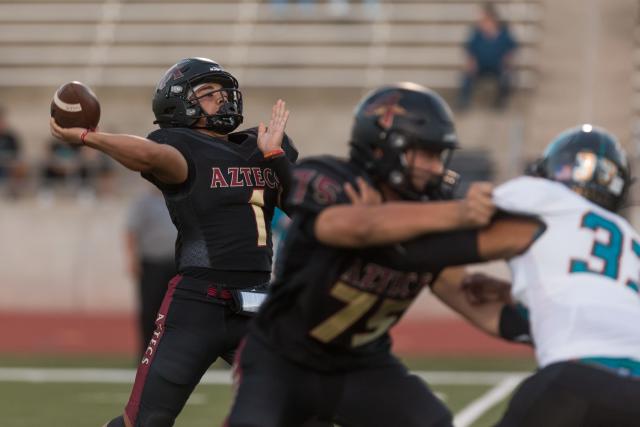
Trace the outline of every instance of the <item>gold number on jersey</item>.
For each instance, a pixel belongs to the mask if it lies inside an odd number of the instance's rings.
[[[366,344],[374,340],[383,334],[391,326],[411,303],[411,300],[396,300],[388,298],[383,301],[381,306],[377,311],[374,316],[369,319],[367,323],[367,328],[372,330],[372,332],[353,335],[352,342],[352,346],[355,347]]]
[[[314,328],[310,333],[313,337],[324,343],[330,342],[364,316],[373,306],[379,300],[379,296],[355,289],[339,281],[334,286],[331,291],[331,295],[341,301],[347,303],[345,307]],[[406,301],[387,298],[383,301],[381,306],[367,322],[367,328],[372,330],[371,332],[356,334],[352,337],[351,346],[356,347],[369,343],[383,334],[397,319],[410,304],[412,300]]]
[[[373,306],[378,299],[377,296],[350,287],[343,282],[339,281],[334,286],[331,291],[332,296],[341,301],[347,303],[345,307],[313,329],[310,333],[313,337],[324,343],[330,342],[356,322],[359,319]]]
[[[267,230],[265,217],[264,212],[264,189],[254,189],[252,193],[251,198],[249,202],[253,211],[255,217],[256,223],[256,227],[258,235],[257,244],[259,246],[267,246]]]

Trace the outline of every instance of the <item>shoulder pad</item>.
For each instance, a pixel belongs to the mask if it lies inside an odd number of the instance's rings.
[[[561,183],[543,178],[524,176],[510,180],[494,189],[493,197],[494,201],[499,209],[509,212],[530,215],[542,215],[551,213],[561,210],[568,210],[574,208],[580,207],[582,198],[571,190]]]
[[[358,174],[354,166],[345,160],[330,156],[317,156],[303,159],[293,167],[294,186],[288,197],[288,205],[294,210],[300,210],[318,212],[330,205],[349,202],[343,187],[346,182],[356,185],[356,178]]]
[[[343,158],[329,155],[306,157],[299,161],[297,165],[304,168],[319,170],[328,175],[330,175],[343,182],[355,182],[356,177],[361,176],[370,182],[371,181],[367,174],[361,170],[354,164]]]

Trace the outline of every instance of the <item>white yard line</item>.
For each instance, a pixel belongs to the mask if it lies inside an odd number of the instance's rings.
[[[71,383],[132,383],[135,375],[135,369],[102,369],[80,368],[29,368],[25,367],[7,368],[0,367],[0,382],[19,382],[42,383],[52,382]],[[413,371],[431,385],[491,385],[515,378],[521,379],[528,373],[522,372],[493,372],[485,371],[481,372],[447,371]],[[205,384],[231,384],[230,370],[211,370],[206,373],[201,382]]]
[[[0,382],[60,383],[120,383],[129,384],[133,382],[135,375],[135,370],[131,369],[96,369],[74,368],[0,368]],[[230,371],[211,371],[205,374],[201,383],[208,384],[231,384]]]
[[[480,372],[468,371],[413,371],[430,385],[495,385],[491,389],[461,410],[454,418],[454,427],[469,427],[489,409],[509,395],[529,373],[525,372],[516,372],[484,371]],[[0,382],[55,383],[96,383],[131,384],[135,376],[135,370],[131,369],[56,368],[0,367]],[[231,375],[229,370],[210,370],[202,379],[201,384],[214,385],[226,385],[231,384]]]
[[[473,401],[459,412],[454,419],[454,427],[469,427],[493,406],[508,396],[520,383],[526,376],[526,374],[520,374],[518,375],[512,375],[505,378],[484,394],[477,399]]]

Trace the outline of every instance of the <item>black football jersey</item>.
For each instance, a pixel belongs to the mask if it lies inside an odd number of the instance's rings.
[[[262,272],[270,274],[272,257],[271,220],[282,190],[279,178],[257,147],[257,129],[253,128],[228,135],[228,140],[212,137],[197,131],[185,128],[166,128],[153,131],[147,138],[159,143],[171,145],[181,152],[188,164],[188,178],[183,184],[169,185],[160,182],[151,175],[142,175],[162,190],[173,222],[178,230],[176,245],[176,262],[178,271],[183,274],[198,276],[205,269],[232,271]],[[290,162],[296,161],[297,153],[289,139],[285,138],[283,146]]]
[[[332,371],[352,368],[363,364],[370,365],[386,361],[390,346],[389,329],[400,319],[422,288],[431,284],[445,266],[477,262],[476,235],[474,231],[431,234],[401,244],[357,249],[333,247],[323,244],[316,239],[313,230],[315,219],[322,210],[335,204],[350,203],[342,187],[348,181],[356,188],[356,178],[360,176],[371,182],[365,173],[352,163],[332,157],[321,157],[303,160],[294,169],[294,182],[288,197],[292,219],[271,293],[251,327],[252,333],[273,349],[288,358],[317,370]],[[474,246],[473,250],[464,250],[469,246]]]

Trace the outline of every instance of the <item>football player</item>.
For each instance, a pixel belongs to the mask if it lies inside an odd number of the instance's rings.
[[[289,113],[281,99],[274,106],[269,124],[234,133],[243,120],[243,103],[237,80],[214,61],[203,58],[189,58],[180,61],[169,69],[157,85],[152,104],[156,122],[161,127],[144,138],[130,135],[112,134],[77,128],[62,129],[52,120],[50,124],[53,135],[74,145],[85,145],[104,152],[131,170],[139,172],[162,191],[173,222],[178,230],[176,249],[177,276],[171,281],[156,319],[156,328],[140,363],[131,395],[124,414],[107,423],[108,427],[170,427],[203,374],[218,357],[229,360],[245,332],[250,317],[264,297],[271,270],[272,247],[270,226],[274,208],[288,192],[290,179],[290,162],[295,161],[297,152],[284,133]]]
[[[640,321],[640,236],[624,218],[617,214],[625,201],[630,181],[630,174],[626,154],[615,137],[604,129],[584,125],[563,132],[550,144],[533,170],[533,176],[516,178],[498,187],[494,193],[494,200],[500,211],[511,215],[495,221],[478,235],[479,252],[484,259],[507,258],[512,272],[511,298],[527,309],[539,370],[519,387],[498,427],[592,427],[605,426],[628,427],[639,425],[640,411],[636,401],[640,393],[640,335],[636,329]],[[443,282],[436,285],[435,290],[442,298],[485,330],[497,335],[499,329],[511,330],[512,337],[526,329],[514,310],[493,302],[473,312],[456,287]],[[475,286],[482,287],[483,278],[477,276]],[[499,289],[493,282],[488,289]]]
[[[472,186],[465,200],[450,200],[457,176],[445,167],[458,143],[449,107],[436,93],[416,84],[405,83],[381,87],[368,94],[356,108],[349,160],[326,156],[307,159],[296,166],[288,207],[293,214],[275,284],[239,350],[235,370],[237,393],[226,427],[297,427],[313,416],[345,426],[389,427],[394,426],[451,426],[451,415],[423,381],[409,373],[402,363],[391,354],[389,332],[423,288],[432,284],[444,266],[479,261],[475,231],[469,229],[486,224],[494,213],[490,184],[480,183]],[[360,178],[382,195],[385,203],[367,202],[350,204],[349,195],[358,187]]]

